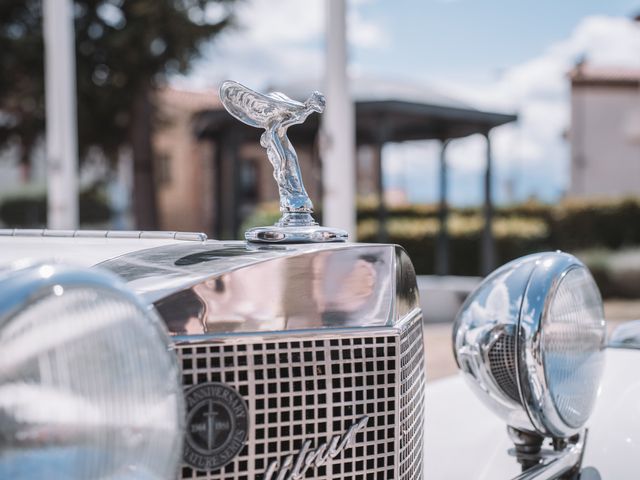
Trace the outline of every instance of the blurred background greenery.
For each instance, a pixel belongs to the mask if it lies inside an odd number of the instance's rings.
[[[496,208],[493,228],[496,244],[497,262],[501,264],[520,256],[546,250],[562,250],[575,254],[590,267],[605,297],[629,298],[640,297],[640,198],[626,198],[617,200],[566,200],[554,205],[532,202]],[[389,241],[403,246],[408,252],[419,274],[431,274],[434,270],[436,244],[439,232],[438,205],[414,205],[389,209],[387,230]],[[479,208],[452,208],[449,221],[450,251],[450,269],[452,275],[479,276],[480,246],[483,224],[482,212]],[[358,205],[358,239],[363,242],[376,242],[378,237],[377,204],[364,201]],[[277,203],[261,206],[245,223],[244,228],[274,223],[279,217]]]

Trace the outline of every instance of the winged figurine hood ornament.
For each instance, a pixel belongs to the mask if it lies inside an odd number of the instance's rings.
[[[274,169],[274,176],[279,188],[281,218],[275,225],[266,227],[256,227],[245,232],[245,237],[248,241],[274,243],[328,242],[345,241],[349,235],[345,231],[319,226],[312,216],[313,205],[305,189],[296,152],[287,135],[287,129],[292,125],[303,123],[310,114],[323,112],[325,105],[325,97],[319,92],[313,92],[305,102],[298,102],[279,92],[263,94],[254,91],[234,81],[225,81],[220,88],[220,98],[226,110],[233,116],[247,125],[265,130],[260,138],[260,143],[267,151],[267,156]]]

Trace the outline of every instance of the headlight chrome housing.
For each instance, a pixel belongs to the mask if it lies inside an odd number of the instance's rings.
[[[603,367],[606,332],[602,302],[599,291],[588,269],[575,257],[560,251],[527,256],[509,263],[490,274],[468,298],[457,316],[453,333],[454,351],[457,363],[474,390],[489,407],[505,419],[510,426],[551,437],[566,438],[580,431],[590,416],[597,396]]]
[[[177,360],[169,349],[169,339],[157,314],[138,300],[117,277],[105,271],[44,264],[0,272],[0,477],[17,479],[36,478],[94,479],[113,478],[162,479],[176,475],[181,452],[184,409]]]

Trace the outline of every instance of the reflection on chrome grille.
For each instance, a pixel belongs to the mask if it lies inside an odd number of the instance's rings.
[[[519,403],[519,397],[516,378],[515,353],[515,336],[512,330],[501,329],[498,334],[497,338],[491,346],[488,352],[489,365],[491,373],[498,387],[510,398]]]
[[[409,326],[402,336],[400,342],[400,350],[402,354],[400,361],[400,374],[401,378],[400,393],[400,429],[401,441],[399,447],[399,479],[422,479],[423,432],[424,426],[423,420],[424,410],[424,366],[422,326],[420,321]]]
[[[253,337],[233,338],[233,343],[178,344],[176,348],[183,367],[183,382],[185,389],[199,383],[222,382],[233,388],[244,398],[249,410],[249,435],[246,446],[235,459],[217,471],[200,471],[184,465],[182,479],[233,480],[261,479],[270,463],[298,453],[304,441],[312,441],[312,448],[330,440],[335,435],[341,435],[363,416],[369,417],[366,427],[358,432],[353,446],[321,466],[307,472],[306,478],[364,480],[413,479],[421,477],[422,430],[424,369],[421,317],[417,316],[407,324],[403,330],[389,329],[364,330],[358,333],[316,333],[307,336]]]

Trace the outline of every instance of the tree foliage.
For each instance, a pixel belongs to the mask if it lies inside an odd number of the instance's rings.
[[[33,0],[16,1],[8,0],[0,2],[0,148],[11,142],[18,144],[22,153],[21,160],[26,163],[33,145],[44,129],[44,73],[41,7],[39,1]]]
[[[172,74],[186,72],[194,58],[199,55],[202,45],[233,22],[233,0],[74,0],[75,21],[79,152],[82,157],[89,147],[98,146],[108,155],[113,155],[122,145],[133,145],[136,172],[141,171],[150,178],[148,152],[144,153],[145,140],[138,138],[149,134],[150,129],[140,128],[153,111],[148,104],[150,91]],[[1,0],[0,5],[0,148],[12,142],[21,146],[22,162],[28,162],[30,152],[45,126],[44,99],[44,58],[41,0]]]
[[[81,152],[94,145],[110,153],[128,140],[132,117],[132,106],[139,92],[163,81],[169,74],[186,72],[193,58],[197,56],[203,42],[210,39],[232,22],[230,0],[214,2],[203,0],[135,0],[124,1],[76,0],[74,4],[75,18],[79,141]],[[12,138],[21,142],[28,150],[44,128],[44,54],[42,28],[42,9],[40,0],[1,0],[0,5],[0,111],[0,146]],[[223,11],[215,21],[206,21],[212,4],[219,4]]]

